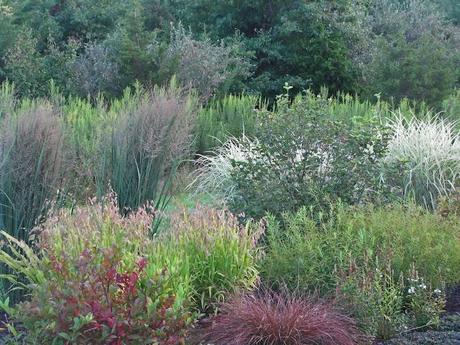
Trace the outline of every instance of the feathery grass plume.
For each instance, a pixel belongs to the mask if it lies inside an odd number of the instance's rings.
[[[235,138],[231,138],[225,143],[214,151],[211,155],[200,155],[196,162],[197,167],[195,180],[187,188],[195,188],[197,193],[211,193],[217,195],[224,200],[230,200],[234,195],[236,186],[231,174],[234,168],[234,164],[247,161],[249,159],[255,159],[250,148],[257,145],[257,140],[252,140],[244,136],[239,139]]]
[[[407,119],[398,114],[396,118],[389,123],[393,134],[388,146],[388,150],[384,162],[384,169],[394,169],[396,176],[391,179],[389,183],[395,183],[401,190],[405,197],[413,198],[417,203],[429,208],[435,208],[436,202],[440,197],[447,196],[454,192],[460,176],[460,140],[459,133],[455,128],[455,123],[437,117],[420,119],[414,117]]]
[[[48,102],[38,101],[23,106],[16,114],[10,114],[2,120],[2,128],[0,132],[0,227],[16,238],[27,240],[29,231],[46,213],[53,200],[57,198],[57,193],[62,189],[66,171],[67,159],[63,137],[63,128],[57,111]]]
[[[353,320],[337,311],[333,306],[325,302],[315,301],[307,296],[303,298],[269,292],[263,292],[259,295],[241,295],[226,303],[221,306],[221,311],[204,330],[205,334],[204,338],[207,342],[217,345],[260,345],[264,344],[273,345],[333,345],[337,344],[346,345],[359,344],[362,337]]]
[[[161,208],[165,201],[170,179],[174,172],[178,162],[187,155],[191,146],[193,128],[196,112],[196,99],[193,95],[186,93],[172,80],[168,88],[157,87],[146,91],[138,88],[135,94],[127,94],[112,110],[119,110],[118,116],[114,118],[109,133],[103,133],[100,144],[100,162],[96,176],[96,182],[100,196],[106,194],[109,184],[118,196],[119,208],[125,212],[137,208],[148,201],[154,200],[157,208]]]

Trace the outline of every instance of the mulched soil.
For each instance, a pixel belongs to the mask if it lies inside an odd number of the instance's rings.
[[[446,308],[447,313],[460,313],[460,285],[455,287],[448,289],[447,295],[447,299]]]

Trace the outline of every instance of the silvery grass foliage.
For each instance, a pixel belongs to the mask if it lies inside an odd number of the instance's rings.
[[[405,197],[413,198],[416,202],[429,208],[434,208],[440,196],[449,196],[456,189],[460,176],[460,134],[455,128],[455,123],[436,117],[429,119],[420,119],[413,117],[408,119],[399,114],[389,123],[392,133],[384,163],[385,168],[392,168],[397,176],[396,180]]]
[[[197,193],[210,193],[218,196],[225,201],[229,200],[234,196],[236,189],[235,181],[232,176],[235,166],[238,162],[245,162],[249,159],[256,159],[253,148],[258,144],[257,140],[252,140],[243,135],[241,139],[231,138],[221,146],[208,155],[200,155],[196,162],[197,167],[195,180],[188,186],[189,189],[194,188]]]

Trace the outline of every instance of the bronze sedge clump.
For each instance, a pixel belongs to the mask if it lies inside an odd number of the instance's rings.
[[[317,301],[307,297],[297,297],[285,294],[264,292],[259,295],[250,294],[246,295],[241,295],[222,305],[219,315],[215,316],[204,329],[204,340],[215,345],[308,345],[312,344],[319,345],[352,345],[357,344],[363,339],[353,320],[337,311],[330,303]]]

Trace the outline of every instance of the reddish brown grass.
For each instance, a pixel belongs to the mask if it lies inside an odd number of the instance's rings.
[[[266,292],[259,295],[240,295],[222,306],[221,313],[212,319],[204,330],[204,341],[217,345],[308,345],[312,344],[319,345],[351,345],[358,344],[363,339],[353,320],[339,312],[329,303],[315,301],[311,298],[303,298]]]

